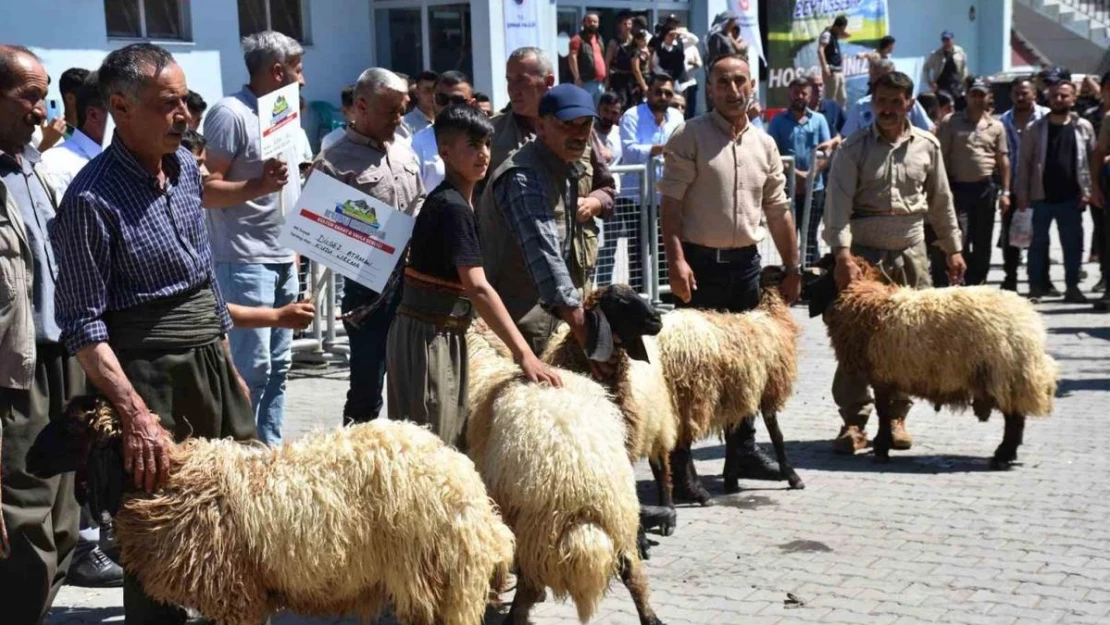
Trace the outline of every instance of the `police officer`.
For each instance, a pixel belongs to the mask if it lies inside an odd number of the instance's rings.
[[[921,289],[931,286],[924,240],[924,226],[927,221],[937,235],[937,244],[945,253],[949,279],[959,281],[966,269],[961,253],[961,233],[957,222],[939,141],[931,134],[912,126],[906,118],[914,102],[912,79],[896,71],[879,77],[873,86],[874,123],[850,136],[843,144],[830,172],[824,220],[826,240],[836,256],[835,279],[841,290],[860,277],[859,269],[850,259],[854,254],[876,264],[897,284]],[[866,446],[865,426],[874,403],[880,417],[892,419],[893,449],[909,449],[913,442],[903,425],[912,403],[906,395],[883,395],[873,398],[866,377],[838,366],[832,391],[845,425],[833,445],[836,453],[852,454]]]
[[[986,112],[990,99],[989,86],[981,79],[975,79],[969,87],[967,108],[954,114],[940,124],[937,135],[941,145],[944,162],[949,178],[960,228],[964,236],[963,245],[967,255],[968,271],[966,283],[970,285],[984,285],[989,270],[996,198],[1003,212],[1009,209],[1011,169],[1005,128],[1001,121]],[[947,285],[944,252],[932,245],[929,249],[934,286]],[[1000,175],[1002,191],[1000,199],[993,176],[996,172]]]

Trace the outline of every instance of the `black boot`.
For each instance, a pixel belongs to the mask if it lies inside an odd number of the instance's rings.
[[[703,506],[711,505],[711,497],[707,490],[701,485],[694,464],[692,454],[689,448],[676,448],[671,453],[671,463],[673,474],[673,500],[677,503],[697,503]]]
[[[95,543],[84,543],[78,546],[66,576],[66,585],[89,588],[109,588],[122,587],[124,575],[123,569],[109,558]]]
[[[742,478],[760,480],[780,481],[784,479],[778,463],[765,455],[755,443],[755,417],[749,417],[742,420],[738,426],[726,433],[726,459],[723,477],[725,492],[734,493],[739,491],[738,480]]]

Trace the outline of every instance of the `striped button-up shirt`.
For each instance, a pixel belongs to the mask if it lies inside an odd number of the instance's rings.
[[[109,340],[108,328],[101,318],[106,311],[122,310],[207,286],[213,290],[223,331],[230,330],[232,322],[214,276],[212,257],[201,204],[201,176],[193,155],[183,147],[163,157],[164,187],[136,161],[117,136],[111,145],[84,167],[69,186],[54,223],[52,239],[60,270],[56,294],[57,316],[66,347],[73,353],[88,345]]]

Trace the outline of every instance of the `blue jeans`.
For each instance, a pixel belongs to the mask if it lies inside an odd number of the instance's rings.
[[[1031,288],[1046,289],[1047,285],[1038,283],[1047,272],[1050,227],[1053,220],[1056,220],[1063,252],[1066,288],[1078,288],[1083,242],[1082,210],[1077,202],[1056,203],[1034,202],[1033,207],[1033,235],[1029,256],[1029,272]]]
[[[282,425],[284,417],[286,380],[291,362],[291,345],[293,333],[290,329],[261,328],[257,329],[234,329],[228,334],[233,362],[249,388],[256,421],[259,440],[268,445],[279,445],[282,440]],[[294,302],[298,294],[298,279],[294,263],[251,264],[216,262],[216,275],[222,294],[229,304],[274,308],[278,308]]]

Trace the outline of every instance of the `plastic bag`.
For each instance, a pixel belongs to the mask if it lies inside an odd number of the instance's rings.
[[[1018,210],[1014,213],[1010,224],[1009,233],[1009,239],[1010,245],[1017,248],[1026,249],[1030,247],[1033,236],[1033,225],[1032,225],[1033,213],[1032,208],[1024,210]]]

